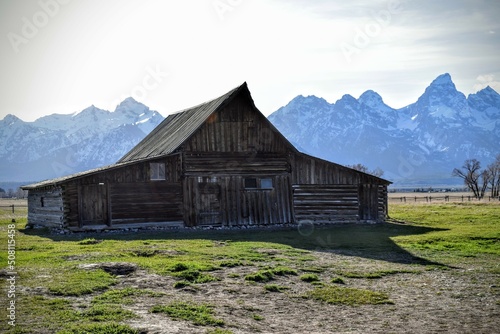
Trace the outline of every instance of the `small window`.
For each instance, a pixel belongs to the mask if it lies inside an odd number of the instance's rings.
[[[266,190],[273,189],[273,182],[272,178],[261,178],[263,179],[255,178],[245,178],[244,181],[244,185],[245,189],[262,189]]]
[[[166,178],[166,174],[165,163],[150,163],[150,179],[153,180],[165,180]]]
[[[259,181],[261,181],[260,188],[263,189],[272,189],[273,187],[273,183],[271,178],[264,178]]]
[[[245,189],[254,189],[258,188],[257,185],[257,179],[255,178],[245,178]]]
[[[44,197],[41,197],[40,200],[41,207],[45,207],[45,204]]]

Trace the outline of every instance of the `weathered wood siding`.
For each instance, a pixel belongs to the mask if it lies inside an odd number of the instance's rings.
[[[359,221],[359,215],[358,186],[354,185],[293,185],[293,203],[295,212],[295,220],[298,222],[307,220],[324,223],[332,223],[355,222]]]
[[[61,187],[48,187],[44,189],[34,190],[30,190],[28,196],[28,224],[37,225],[41,225],[54,228],[62,228],[64,220],[63,197]]]
[[[294,211],[296,220],[307,219],[324,222],[383,221],[387,215],[387,185],[381,183],[380,179],[367,174],[361,173],[345,167],[303,154],[294,154],[292,161],[292,181],[294,189]]]
[[[365,173],[361,173],[346,167],[304,154],[300,153],[292,155],[292,182],[295,184],[356,184],[369,183],[378,184],[380,183],[380,179]]]
[[[100,226],[104,227],[128,223],[166,222],[182,220],[182,199],[181,164],[179,154],[159,159],[129,165],[114,169],[107,170],[67,182],[63,187],[64,191],[65,226],[76,229],[88,226]],[[150,162],[164,162],[166,167],[166,179],[151,181]]]
[[[264,117],[264,116],[253,107],[253,103],[244,95],[240,95],[219,111],[214,113],[210,117],[184,145],[185,152],[250,152],[269,153],[286,152],[290,149],[289,145]]]
[[[379,217],[378,217],[380,221],[385,221],[388,217],[388,192],[387,185],[378,185],[378,213]]]
[[[264,176],[273,180],[273,189],[245,189],[244,183],[245,175],[224,176],[200,177],[186,177],[184,196],[185,222],[187,226],[231,226],[254,225],[264,225],[286,223],[290,223],[292,219],[291,191],[288,175]]]
[[[149,222],[158,222],[179,221],[183,221],[182,204],[182,187],[180,183],[157,182],[151,182],[147,183],[122,183],[110,184],[110,203],[111,215],[110,217],[112,225],[121,224]]]
[[[246,153],[242,152],[226,153],[211,152],[207,153],[203,152],[190,152],[183,155],[183,163],[184,175],[190,176],[225,175],[244,175],[279,174],[290,173],[290,166],[286,154],[266,153]]]
[[[359,196],[359,219],[366,222],[371,221],[379,221],[379,211],[378,213],[379,206],[378,189],[378,185],[374,184],[360,184],[358,196]]]
[[[260,112],[256,111],[252,101],[246,95],[239,95],[220,110],[214,113],[183,146],[182,163],[185,178],[183,191],[184,197],[184,219],[187,226],[228,226],[287,223],[292,221],[292,211],[290,174],[291,168],[289,157],[290,146]],[[245,189],[244,182],[246,177],[268,178],[272,179],[273,185],[272,189]]]

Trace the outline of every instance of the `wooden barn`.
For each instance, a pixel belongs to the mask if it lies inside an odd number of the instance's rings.
[[[220,97],[169,116],[116,164],[22,187],[28,191],[28,224],[78,231],[118,228],[136,228],[157,226],[190,227],[198,226],[233,227],[249,225],[297,224],[304,220],[323,223],[383,222],[387,216],[387,188],[389,181],[299,152],[268,120],[256,107],[245,83]]]

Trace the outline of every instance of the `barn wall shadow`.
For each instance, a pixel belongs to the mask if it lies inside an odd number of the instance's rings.
[[[349,224],[325,226],[318,226],[302,223],[295,228],[277,229],[267,229],[213,230],[197,231],[189,230],[161,230],[155,231],[147,230],[134,232],[104,233],[77,233],[66,235],[47,234],[36,230],[23,230],[23,233],[47,237],[55,241],[77,241],[87,238],[106,240],[161,240],[170,239],[181,240],[194,239],[234,241],[250,241],[269,242],[287,245],[300,249],[333,253],[348,256],[357,256],[369,259],[381,260],[395,263],[445,266],[446,265],[415,256],[396,244],[390,237],[424,234],[433,231],[443,231],[440,229],[395,223],[373,224]]]

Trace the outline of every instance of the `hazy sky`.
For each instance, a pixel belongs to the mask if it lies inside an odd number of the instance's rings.
[[[0,119],[9,113],[29,122],[46,114],[78,112],[91,105],[111,111],[126,97],[131,96],[165,115],[216,97],[247,81],[258,108],[267,115],[284,105],[297,95],[317,95],[333,103],[347,92],[357,98],[365,90],[372,89],[381,94],[388,105],[399,108],[415,101],[434,78],[445,72],[450,73],[458,89],[466,94],[473,93],[489,84],[500,93],[500,0],[422,0],[418,1],[368,0],[192,0],[0,0],[0,28],[2,37],[0,47],[1,78]]]

